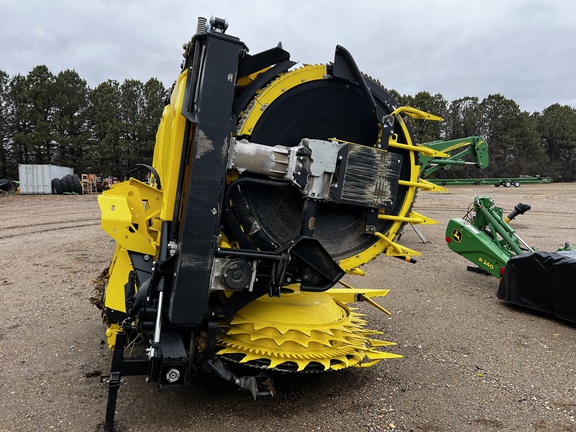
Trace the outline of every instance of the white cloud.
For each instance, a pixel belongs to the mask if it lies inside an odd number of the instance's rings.
[[[294,59],[304,63],[320,63],[332,60],[335,46],[340,43],[350,51],[363,71],[380,80],[385,86],[406,94],[422,91],[441,93],[449,100],[465,96],[483,97],[497,92],[516,101],[523,110],[539,111],[553,103],[574,104],[576,88],[573,78],[576,67],[576,28],[573,24],[576,4],[570,0],[473,0],[463,1],[453,0],[389,2],[374,0],[352,2],[317,1],[214,0],[210,2],[163,0],[104,0],[85,2],[66,0],[0,0],[0,10],[4,23],[0,28],[0,69],[11,75],[28,73],[35,65],[46,64],[53,73],[73,68],[93,87],[108,79],[124,80],[132,78],[144,81],[151,77],[157,77],[169,86],[176,77],[181,59],[182,45],[195,33],[197,16],[217,15],[230,21],[228,33],[240,37],[254,54],[282,42]]]

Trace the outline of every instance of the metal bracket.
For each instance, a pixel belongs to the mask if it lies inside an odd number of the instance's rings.
[[[224,363],[216,359],[205,362],[203,368],[207,372],[212,373],[228,381],[233,382],[243,390],[248,390],[252,395],[255,400],[259,397],[275,395],[275,388],[271,377],[262,373],[255,376],[238,376],[231,371]]]

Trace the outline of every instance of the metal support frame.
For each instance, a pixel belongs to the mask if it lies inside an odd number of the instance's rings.
[[[409,224],[418,236],[422,242],[423,243],[428,243],[428,241],[424,235],[419,228],[418,228],[412,224]]]
[[[185,325],[197,325],[205,319],[209,293],[206,287],[210,286],[214,255],[217,249],[220,226],[220,213],[223,207],[224,181],[231,135],[234,125],[231,120],[235,81],[240,55],[245,46],[238,39],[220,34],[207,34],[202,48],[201,69],[195,81],[191,73],[187,85],[187,97],[182,114],[194,125],[191,135],[184,138],[192,151],[188,159],[180,162],[188,165],[189,174],[183,181],[186,186],[182,189],[185,193],[179,219],[174,221],[179,227],[175,274],[168,304],[168,316],[171,323]]]
[[[127,336],[124,330],[117,332],[116,341],[113,353],[111,371],[109,377],[103,377],[102,380],[108,382],[108,395],[106,413],[104,428],[105,432],[110,432],[114,431],[114,423],[118,392],[124,376],[144,375],[148,373],[149,363],[148,358],[132,358],[124,356],[124,351],[126,344]]]

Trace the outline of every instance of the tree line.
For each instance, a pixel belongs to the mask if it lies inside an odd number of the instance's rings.
[[[167,90],[159,80],[152,78],[145,82],[129,79],[121,83],[114,80],[105,81],[92,90],[74,70],[62,71],[55,75],[43,64],[36,67],[25,76],[17,75],[10,77],[0,69],[0,178],[18,179],[18,164],[49,164],[72,167],[76,173],[93,173],[107,176],[122,177],[126,171],[137,163],[151,161],[156,131],[162,112]]]
[[[490,177],[518,177],[524,175],[532,175],[550,176],[556,181],[576,181],[576,109],[568,105],[552,104],[540,112],[529,113],[521,110],[516,102],[499,94],[492,94],[481,100],[477,97],[465,97],[448,102],[441,94],[432,95],[427,92],[420,92],[413,96],[402,95],[392,91],[402,105],[408,105],[444,118],[443,122],[421,121],[411,121],[418,142],[423,143],[440,139],[449,140],[481,135],[488,143],[489,157],[489,167],[482,170],[464,166],[453,166],[446,170],[437,171],[436,177],[441,178]]]
[[[38,65],[25,76],[19,74],[11,77],[0,69],[0,178],[18,178],[18,164],[50,164],[71,167],[78,173],[90,173],[121,178],[136,163],[151,163],[156,132],[165,102],[167,90],[159,80],[152,78],[145,82],[129,79],[121,83],[114,80],[105,81],[93,89],[72,69],[53,74],[45,65]],[[423,121],[411,121],[418,143],[440,140],[451,140],[476,135],[484,137],[488,143],[490,163],[488,168],[481,171],[468,167],[453,167],[448,171],[441,170],[436,177],[517,177],[521,175],[551,175],[555,181],[576,181],[576,109],[566,105],[554,104],[539,112],[530,113],[521,110],[516,102],[499,94],[492,94],[482,100],[476,97],[465,97],[449,102],[440,94],[433,95],[424,91],[410,96],[391,91],[401,105],[411,106],[444,118],[443,122]]]

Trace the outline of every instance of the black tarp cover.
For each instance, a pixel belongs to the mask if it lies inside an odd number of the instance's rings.
[[[519,255],[510,259],[506,267],[497,292],[498,298],[512,304],[527,307],[541,312],[550,313],[559,318],[576,323],[576,251],[560,251],[556,252],[536,252]]]

